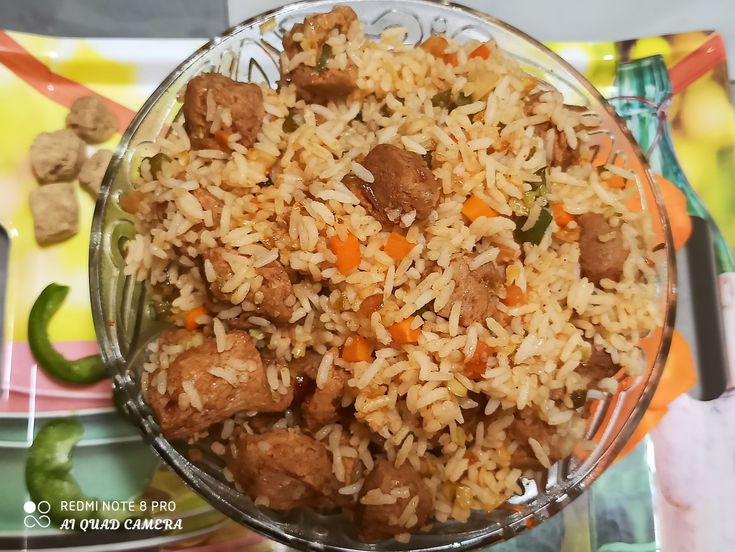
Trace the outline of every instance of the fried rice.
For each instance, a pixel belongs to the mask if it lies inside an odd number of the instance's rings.
[[[621,376],[642,374],[646,363],[639,341],[661,322],[656,298],[655,243],[646,212],[633,212],[625,205],[636,187],[617,185],[635,178],[621,167],[600,165],[587,145],[599,122],[594,113],[566,104],[560,92],[527,74],[493,42],[461,44],[443,37],[440,46],[403,44],[406,29],[392,28],[371,41],[356,20],[345,28],[333,27],[320,42],[308,24],[289,36],[300,47],[280,58],[284,79],[275,91],[262,84],[262,123],[251,145],[243,145],[243,133],[234,132],[234,109],[206,95],[206,125],[226,147],[195,149],[181,120],[154,143],[151,158],[143,161],[126,204],[136,215],[137,234],[127,247],[126,274],[147,283],[172,324],[189,328],[152,344],[142,379],[149,402],[184,412],[213,411],[210,427],[174,435],[195,442],[207,435],[215,440],[212,450],[228,462],[245,454],[238,439],[279,430],[304,433],[327,450],[336,494],[351,508],[401,505],[391,522],[393,536],[420,529],[421,496],[413,486],[365,489],[365,481],[381,461],[414,469],[431,497],[430,521],[467,520],[473,508],[491,511],[522,490],[522,479],[568,455],[585,438],[587,401],[616,393]],[[184,380],[175,390],[170,378],[178,360],[213,339],[212,362],[200,368],[232,388],[255,378],[257,368],[233,358],[217,363],[238,347],[230,337],[237,332],[252,342],[262,359],[266,384],[274,396],[294,398],[258,430],[262,410],[226,411],[207,401],[199,379]],[[380,213],[358,193],[380,177],[365,161],[377,144],[389,144],[422,158],[436,181],[438,200],[423,220],[418,209]],[[619,238],[626,254],[618,275],[593,281],[582,274],[584,215],[601,214],[610,230],[597,235],[598,246]],[[297,395],[304,376],[292,366],[312,354],[317,356],[311,393],[324,389],[342,372],[347,383],[338,390],[338,418],[307,426]],[[353,91],[340,98],[308,98],[288,77],[300,66],[315,69],[322,62],[324,72],[356,70]],[[500,278],[486,290],[493,299],[489,315],[466,321],[463,310],[477,295],[462,293],[473,273],[500,266]],[[264,310],[274,275],[262,272],[274,262],[284,267],[292,292],[282,299],[279,315]],[[261,505],[274,507],[274,498],[252,490],[228,463],[227,478]],[[345,271],[339,246],[354,238],[360,254]],[[404,237],[409,249],[402,258],[385,252],[392,233]],[[591,357],[604,357],[609,369],[603,373],[586,370]],[[473,197],[484,213],[471,220],[466,207]],[[546,218],[550,219],[537,238],[523,239]]]

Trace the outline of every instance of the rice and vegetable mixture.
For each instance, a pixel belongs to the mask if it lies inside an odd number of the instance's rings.
[[[644,214],[625,208],[634,187],[626,185],[631,175],[617,166],[596,166],[586,143],[598,120],[581,108],[565,105],[560,93],[526,74],[492,42],[463,44],[435,35],[419,46],[402,44],[405,29],[389,29],[376,41],[367,39],[351,8],[338,7],[295,26],[285,37],[278,90],[207,72],[192,79],[182,97],[185,121],[156,143],[157,153],[143,162],[135,190],[123,198],[124,207],[137,215],[138,234],[127,250],[127,272],[150,285],[168,318],[178,326],[151,345],[142,383],[165,437],[195,442],[207,436],[227,465],[226,476],[259,505],[280,510],[302,507],[352,510],[361,540],[404,539],[434,521],[466,520],[472,509],[493,510],[522,489],[522,479],[570,454],[585,434],[587,402],[616,392],[621,377],[640,373],[646,364],[638,341],[660,322],[655,304],[654,240]]]

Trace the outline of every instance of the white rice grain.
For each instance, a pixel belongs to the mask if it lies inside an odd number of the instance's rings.
[[[459,329],[459,319],[462,307],[462,302],[458,300],[452,307],[450,313],[449,320],[449,335],[453,337],[458,335]]]
[[[532,437],[528,437],[528,443],[533,451],[535,456],[542,465],[547,469],[551,466],[550,460],[543,448],[537,440]]]
[[[330,376],[333,363],[334,359],[334,353],[328,351],[322,358],[317,370],[316,384],[319,389],[323,389],[327,382]]]
[[[352,162],[351,169],[353,174],[362,180],[368,183],[373,183],[375,180],[373,175],[370,171],[360,164],[356,162]]]
[[[218,353],[224,353],[228,348],[228,340],[226,331],[223,324],[219,318],[213,318],[213,332],[215,337],[217,350]]]

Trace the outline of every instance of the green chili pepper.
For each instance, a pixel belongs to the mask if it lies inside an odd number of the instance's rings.
[[[473,101],[472,96],[461,93],[456,96],[452,96],[451,90],[447,89],[434,95],[431,100],[433,106],[445,108],[449,111],[456,109],[459,106],[467,105]]]
[[[538,196],[545,196],[547,192],[546,170],[547,169],[543,168],[539,170],[534,174],[540,177],[541,181],[531,183],[531,187],[533,192]]]
[[[465,105],[472,103],[473,100],[471,95],[465,95],[464,93],[460,93],[455,99],[454,97],[454,106],[457,107]]]
[[[522,198],[522,202],[526,209],[526,214],[529,209],[533,206],[536,201],[537,197],[536,193],[532,191],[528,191],[523,193]]]
[[[48,325],[51,319],[63,303],[69,291],[69,287],[53,283],[43,290],[32,307],[28,322],[28,337],[30,348],[37,362],[46,373],[54,378],[63,382],[75,384],[91,384],[106,378],[107,374],[105,367],[99,355],[93,355],[75,360],[68,360],[53,347],[48,335]]]
[[[288,114],[284,120],[282,128],[284,132],[290,133],[295,131],[299,127],[295,120],[294,115],[295,117],[295,111],[290,109]]]
[[[48,502],[50,509],[48,515],[57,526],[65,519],[88,519],[98,517],[97,508],[90,508],[82,511],[62,510],[61,501],[96,501],[97,499],[86,497],[71,473],[72,466],[71,459],[72,450],[80,439],[84,429],[77,420],[67,418],[53,420],[44,425],[36,436],[29,450],[25,471],[26,483],[31,499],[37,503],[44,501]]]
[[[547,207],[543,207],[540,212],[537,221],[530,229],[523,231],[521,229],[527,220],[527,217],[520,217],[516,223],[516,230],[514,234],[516,240],[522,243],[527,242],[538,246],[553,218],[552,214]]]
[[[452,103],[451,90],[447,89],[434,95],[431,100],[432,105],[435,107],[440,107],[450,109]]]
[[[542,168],[534,174],[540,178],[539,182],[530,182],[531,190],[523,194],[523,202],[529,210],[535,202],[537,198],[546,196],[547,192],[546,175],[546,169]]]
[[[163,153],[157,153],[149,159],[150,171],[152,176],[155,178],[158,173],[162,170],[162,165],[164,161],[170,161],[171,159],[169,156]]]
[[[580,408],[586,404],[587,390],[574,390],[571,395],[571,400],[574,408]]]
[[[315,69],[319,73],[325,72],[327,63],[332,55],[332,47],[328,44],[324,44],[321,49],[319,57],[317,61]]]
[[[429,311],[433,311],[433,307],[434,303],[433,300],[428,303],[422,307],[417,310],[414,314],[420,316]]]
[[[428,168],[432,169],[432,157],[433,153],[431,150],[427,150],[425,154],[422,157],[426,164]]]

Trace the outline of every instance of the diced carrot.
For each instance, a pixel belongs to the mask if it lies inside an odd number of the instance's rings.
[[[138,214],[146,198],[146,193],[139,190],[132,190],[122,195],[119,201],[120,207],[125,211],[131,214]]]
[[[207,311],[204,306],[199,306],[187,312],[184,317],[184,325],[187,330],[192,331],[196,330],[199,325],[198,319],[202,316],[207,314]]]
[[[509,307],[513,307],[521,305],[526,303],[527,299],[526,295],[518,285],[512,284],[506,288],[506,296],[503,300],[504,304]]]
[[[526,76],[521,77],[521,82],[523,85],[523,90],[524,94],[530,93],[539,83],[537,79],[529,75],[524,75]]]
[[[448,41],[442,36],[434,35],[430,35],[420,46],[420,48],[426,51],[435,57],[439,57],[443,56],[448,45]]]
[[[668,405],[674,400],[690,389],[697,382],[697,374],[691,351],[687,342],[678,331],[674,329],[669,354],[659,384],[647,410],[637,427],[618,457],[621,458],[630,452],[660,421],[668,411]],[[654,334],[650,341],[657,343],[660,338]],[[621,389],[626,382],[626,378],[621,383]]]
[[[555,203],[551,203],[551,210],[555,221],[557,225],[561,228],[565,227],[568,223],[575,219],[575,217],[566,212],[562,203],[553,202]]]
[[[446,49],[448,46],[448,41],[443,36],[432,35],[419,46],[421,48],[429,53],[436,58],[441,59],[446,63],[456,66],[458,61],[456,53],[446,53]]]
[[[604,181],[607,186],[612,189],[622,189],[626,187],[628,183],[626,179],[619,175],[614,175]]]
[[[453,66],[457,66],[458,62],[458,56],[456,52],[451,52],[453,53],[448,53],[443,55],[442,58],[444,62],[448,64]]]
[[[687,200],[685,195],[677,186],[667,179],[660,175],[655,174],[661,192],[671,228],[675,250],[679,250],[684,245],[691,235],[692,229],[692,223],[691,218],[687,210]],[[642,207],[641,199],[639,194],[635,194],[627,201],[626,207],[632,211],[640,211]],[[649,191],[648,187],[646,187],[646,203],[650,205],[654,203],[653,198]]]
[[[354,335],[347,338],[342,353],[342,357],[345,361],[352,362],[369,361],[373,352],[373,348],[366,339],[358,335]]]
[[[366,297],[361,303],[359,309],[359,313],[367,318],[371,316],[373,312],[380,310],[383,306],[383,295],[382,293],[376,294]]]
[[[628,371],[627,367],[622,367],[617,370],[617,372],[611,377],[614,379],[619,382],[620,382],[627,376],[628,372]]]
[[[592,418],[600,406],[600,402],[599,400],[595,400],[590,403],[588,408],[589,410],[589,417],[587,418]]]
[[[571,229],[565,227],[553,232],[553,236],[556,240],[567,243],[574,243],[579,241],[581,231],[580,227],[578,227]]]
[[[660,421],[664,417],[668,410],[665,408],[661,409],[648,407],[650,408],[645,412],[638,425],[617,458],[619,459],[624,457],[635,448],[638,444]]]
[[[497,245],[499,252],[497,257],[499,261],[506,262],[511,261],[515,259],[517,254],[516,250],[508,246],[504,245]]]
[[[347,239],[343,241],[336,235],[330,238],[328,242],[331,250],[336,256],[336,267],[342,274],[346,275],[359,266],[361,260],[360,245],[356,236],[348,232]]]
[[[692,353],[687,342],[678,330],[674,330],[669,353],[660,381],[650,404],[650,408],[666,408],[669,404],[696,384],[698,377]]]
[[[469,58],[479,57],[483,59],[489,59],[490,55],[490,50],[486,44],[481,44],[476,48],[469,54]]]
[[[498,216],[498,212],[491,208],[485,201],[474,195],[473,195],[464,203],[462,210],[462,214],[472,222],[481,216],[492,217]]]
[[[687,209],[687,200],[685,194],[674,184],[659,174],[655,175],[661,191],[671,227],[675,250],[680,250],[692,234],[692,221]]]
[[[230,133],[224,130],[219,130],[214,133],[215,140],[221,147],[229,147],[228,141],[229,139]]]
[[[392,232],[389,237],[384,247],[384,251],[397,262],[399,262],[406,257],[415,246],[415,244],[409,241],[403,236],[395,232]]]
[[[394,324],[389,327],[388,330],[391,335],[394,342],[398,344],[406,344],[417,343],[418,339],[421,334],[421,330],[417,328],[415,329],[411,328],[414,318],[409,318]]]
[[[482,377],[487,367],[487,362],[491,355],[495,352],[493,348],[481,341],[478,341],[475,352],[472,357],[466,360],[462,372],[465,376],[472,380],[476,380]]]
[[[626,376],[620,381],[618,389],[620,391],[624,391],[632,387],[635,382],[635,378],[631,376]]]

